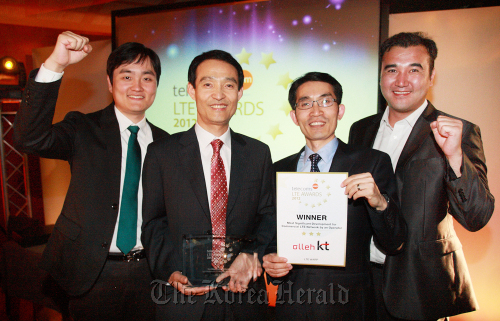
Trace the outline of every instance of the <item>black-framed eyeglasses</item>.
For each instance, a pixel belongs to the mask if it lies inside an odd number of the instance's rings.
[[[303,100],[295,104],[296,109],[305,110],[312,108],[315,101],[317,103],[319,107],[331,107],[336,101],[336,99],[330,96],[325,96],[327,97],[321,97],[320,99],[316,100]]]

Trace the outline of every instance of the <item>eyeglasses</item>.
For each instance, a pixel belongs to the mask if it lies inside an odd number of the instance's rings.
[[[305,110],[312,108],[315,101],[317,103],[319,107],[331,107],[336,101],[336,99],[330,96],[329,96],[316,100],[303,100],[295,104],[296,109]]]

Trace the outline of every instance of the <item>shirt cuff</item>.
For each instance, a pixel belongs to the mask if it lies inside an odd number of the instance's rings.
[[[59,73],[55,72],[48,69],[44,67],[44,64],[42,64],[35,78],[35,82],[46,83],[53,82],[57,81],[61,79],[64,73],[65,72]]]

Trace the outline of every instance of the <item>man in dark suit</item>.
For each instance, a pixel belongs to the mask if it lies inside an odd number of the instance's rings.
[[[425,98],[435,76],[434,61],[437,56],[436,43],[421,33],[400,33],[386,40],[380,48],[381,68],[380,87],[389,107],[383,112],[358,121],[351,127],[349,143],[376,148],[389,154],[395,171],[402,213],[408,226],[408,239],[401,254],[396,256],[385,256],[372,241],[371,250],[372,267],[377,297],[377,313],[379,320],[394,320],[398,318],[412,320],[432,320],[476,310],[477,304],[461,244],[453,227],[453,217],[467,230],[476,231],[485,226],[493,213],[494,199],[488,189],[485,160],[479,128],[471,123],[446,114],[436,109]]]
[[[69,112],[63,121],[52,125],[58,93],[63,71],[68,65],[77,63],[93,50],[86,38],[68,31],[59,35],[53,52],[39,70],[32,72],[14,127],[14,140],[18,149],[28,153],[36,153],[42,157],[67,160],[71,167],[71,180],[63,208],[43,255],[41,265],[70,296],[70,312],[75,320],[146,320],[154,318],[154,304],[151,298],[149,284],[152,280],[140,239],[142,190],[139,181],[142,161],[149,143],[168,134],[145,120],[145,111],[153,104],[161,71],[159,58],[152,50],[137,43],[124,44],[111,53],[107,63],[108,83],[114,102],[104,109],[88,114]]]
[[[348,172],[349,177],[341,184],[349,198],[348,205],[346,262],[345,267],[335,267],[292,265],[288,263],[286,258],[278,257],[275,252],[264,256],[264,268],[272,278],[281,278],[282,284],[278,293],[278,301],[276,307],[276,316],[280,320],[372,320],[373,314],[372,309],[374,300],[371,287],[369,257],[369,245],[372,235],[376,235],[387,252],[396,254],[401,247],[406,237],[406,226],[399,213],[395,180],[389,158],[386,154],[371,149],[361,148],[354,148],[345,144],[335,137],[335,129],[345,110],[345,106],[341,104],[342,94],[342,87],[333,77],[326,73],[311,72],[294,81],[289,92],[289,102],[293,109],[290,114],[294,123],[299,126],[306,139],[306,146],[300,152],[274,163],[275,172]],[[311,291],[313,295],[305,298],[303,294]],[[322,293],[327,293],[327,298],[322,297]],[[305,300],[305,304],[298,304]]]
[[[275,208],[273,204],[271,155],[268,147],[263,143],[232,131],[229,127],[229,122],[243,93],[243,70],[237,61],[228,53],[220,50],[213,50],[195,57],[188,70],[188,93],[197,103],[197,123],[190,130],[173,135],[149,146],[143,172],[144,206],[143,241],[150,266],[159,283],[170,283],[165,289],[166,296],[158,300],[157,319],[162,320],[169,318],[181,320],[260,320],[266,311],[265,296],[262,279],[257,279],[262,271],[260,261],[275,232]],[[245,247],[232,264],[229,270],[219,277],[217,282],[229,275],[230,280],[224,291],[207,286],[191,288],[189,279],[183,274],[183,235],[211,234],[218,237],[228,235],[255,236],[255,241]],[[215,268],[220,250],[217,243],[213,241],[211,260]]]

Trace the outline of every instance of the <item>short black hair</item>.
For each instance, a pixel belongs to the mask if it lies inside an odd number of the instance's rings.
[[[221,50],[210,50],[212,51],[205,52],[195,57],[192,61],[189,67],[188,72],[188,82],[196,89],[196,72],[198,67],[203,61],[212,59],[226,62],[232,65],[237,70],[238,78],[238,91],[242,88],[244,80],[243,70],[240,64],[234,59],[232,55],[225,51]]]
[[[337,103],[340,104],[342,99],[342,95],[343,93],[341,84],[333,77],[329,74],[320,72],[310,72],[294,80],[289,90],[288,100],[293,110],[297,109],[296,108],[296,98],[297,100],[296,93],[298,88],[303,84],[307,82],[313,81],[317,81],[324,82],[330,84],[333,88],[334,93]]]
[[[394,47],[401,47],[405,48],[417,46],[424,46],[428,52],[430,59],[429,61],[430,71],[431,74],[434,69],[434,62],[437,57],[438,51],[436,43],[431,39],[423,32],[401,32],[385,40],[382,44],[380,48],[380,63],[384,55],[384,54]]]
[[[157,84],[158,86],[160,78],[161,72],[161,63],[159,58],[157,54],[151,49],[144,46],[143,44],[135,42],[128,42],[121,45],[114,50],[109,56],[107,62],[107,74],[109,77],[111,84],[113,83],[113,73],[115,69],[124,64],[143,63],[148,57],[151,62],[153,68],[156,75]]]

